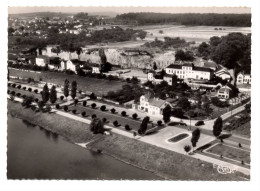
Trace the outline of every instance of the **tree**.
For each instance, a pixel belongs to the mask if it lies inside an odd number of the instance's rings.
[[[8,30],[8,34],[9,36],[12,35],[13,31],[14,32],[16,31],[11,27],[9,27]]]
[[[42,97],[42,101],[45,103],[47,103],[48,99],[49,101],[50,94],[49,89],[47,83],[46,83],[43,88],[42,95],[41,93]]]
[[[103,123],[101,119],[99,118],[95,118],[97,117],[93,118],[90,124],[90,130],[95,134],[102,133],[102,135],[105,131]]]
[[[39,101],[38,104],[39,109],[42,110],[43,110],[43,108],[45,105],[46,104],[42,101]]]
[[[103,104],[100,108],[101,111],[105,111],[106,110],[106,106],[104,105]]]
[[[189,145],[185,145],[184,148],[185,152],[187,153],[191,150],[191,146]]]
[[[222,119],[223,118],[219,117],[215,120],[213,127],[213,135],[218,138],[222,131],[223,123]]]
[[[114,114],[116,110],[113,108],[109,111],[112,111],[110,112]]]
[[[69,81],[66,79],[65,78],[64,85],[64,95],[66,98],[67,101],[67,97],[69,96]]]
[[[170,121],[171,113],[171,108],[168,104],[163,110],[163,120],[166,124],[167,123]]]
[[[245,105],[245,110],[248,112],[246,113],[251,113],[251,103],[249,103]]]
[[[77,82],[76,81],[72,81],[71,87],[72,85],[71,92],[71,96],[74,100],[75,99],[77,91]]]
[[[153,69],[154,71],[157,70],[157,66],[155,61],[153,64]]]
[[[186,114],[189,116],[190,122],[190,129],[188,130],[191,130],[191,117],[194,117],[195,113],[194,110],[189,110],[189,112],[188,110]]]
[[[181,97],[178,101],[177,105],[183,109],[186,110],[190,108],[190,106],[191,108],[190,103],[186,97]]]
[[[50,91],[50,101],[53,105],[56,101],[57,99],[57,94],[56,87],[53,85]]]
[[[145,134],[145,133],[147,129],[148,124],[150,119],[147,115],[143,120],[138,131],[139,134],[141,135]]]
[[[200,137],[200,133],[201,133],[200,129],[196,128],[192,133],[191,144],[192,142],[193,149],[193,151],[195,146],[196,148],[196,145]]]
[[[138,116],[135,112],[133,115],[132,113],[132,118],[135,119],[137,119]]]
[[[193,61],[194,59],[192,52],[189,51],[185,52],[182,50],[177,50],[176,54],[175,55],[176,60],[187,61]]]
[[[121,115],[125,117],[126,116],[126,112],[124,110],[123,112],[122,110]]]

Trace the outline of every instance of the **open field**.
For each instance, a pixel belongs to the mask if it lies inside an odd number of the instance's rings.
[[[9,69],[9,72],[10,76],[15,76],[23,78],[29,78],[29,77],[39,81],[41,77],[41,79],[46,82],[53,83],[58,85],[63,86],[64,84],[65,79],[69,79],[70,83],[74,80],[77,81],[78,89],[78,90],[95,92],[95,94],[100,96],[104,95],[109,91],[114,91],[120,89],[125,83],[121,81],[111,81],[103,79],[91,78],[86,77],[82,77],[75,75],[69,75],[64,73],[56,72],[44,72],[38,73],[30,72],[19,70]]]
[[[230,146],[223,144],[218,144],[214,146],[207,150],[207,152],[215,154],[219,156],[222,155],[222,156],[230,159],[235,160],[239,162],[243,161],[248,164],[250,164],[250,152],[246,150],[238,148],[232,147],[234,146]]]

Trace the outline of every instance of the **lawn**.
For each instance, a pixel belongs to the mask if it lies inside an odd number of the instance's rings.
[[[81,105],[75,105],[77,106],[72,105],[70,106],[69,107],[69,111],[71,111],[75,109],[77,110],[77,112],[76,114],[81,116],[81,114],[84,110],[86,113],[86,115],[89,119],[94,114],[99,118],[101,119],[106,118],[107,120],[106,124],[110,126],[115,127],[113,124],[113,122],[117,120],[119,125],[115,128],[118,128],[124,130],[125,130],[125,125],[129,125],[131,129],[137,131],[140,127],[140,125],[142,121],[142,119],[135,120],[130,117],[132,116],[127,116],[125,117],[121,116],[121,113],[117,113],[117,112],[114,114],[107,110],[108,111],[102,111],[98,108],[92,109],[90,105],[88,105],[85,107]],[[148,126],[148,129],[152,127],[150,123]]]
[[[33,78],[33,79],[38,81],[42,78],[42,81],[53,83],[58,85],[63,86],[64,84],[65,79],[67,79],[71,82],[75,80],[76,82],[77,80],[78,89],[84,91],[89,91],[93,92],[97,95],[99,96],[106,95],[108,91],[113,91],[121,89],[122,85],[126,84],[124,83],[126,82],[118,81],[111,81],[104,79],[91,78],[87,77],[82,77],[75,75],[69,75],[64,73],[58,72],[43,72],[39,73],[23,71],[19,70],[9,69],[9,72],[10,76],[15,76],[25,78]]]
[[[232,132],[243,136],[250,137],[251,131],[251,118],[247,113],[246,111],[243,111],[231,117],[224,121],[224,127],[223,129],[228,131],[232,131]]]
[[[244,161],[246,163],[250,164],[250,152],[245,150],[239,149],[241,148],[237,148],[230,146],[228,146],[224,144],[216,144],[218,145],[214,146],[207,150],[207,152],[213,153],[219,155],[219,156],[222,155],[224,157],[231,158],[229,159],[237,160],[239,162]]]

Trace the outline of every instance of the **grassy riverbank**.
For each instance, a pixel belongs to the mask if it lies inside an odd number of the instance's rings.
[[[95,139],[96,141],[90,143],[88,147],[95,150],[100,149],[104,153],[114,157],[120,160],[133,165],[153,172],[158,175],[167,179],[178,180],[221,180],[225,181],[236,180],[244,180],[240,177],[245,177],[245,176],[237,172],[225,175],[219,174],[212,164],[164,149],[142,142],[136,139],[131,139],[120,135],[114,134],[110,136],[94,135],[89,131],[89,127],[87,124],[66,118],[53,113],[52,114],[42,113],[36,113],[30,109],[24,109],[21,104],[8,101],[8,111],[10,114],[26,120],[57,133],[71,141],[77,143],[83,143]]]

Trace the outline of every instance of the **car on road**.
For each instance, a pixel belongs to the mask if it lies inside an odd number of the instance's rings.
[[[195,123],[195,126],[198,126],[205,125],[204,121],[199,121]]]

